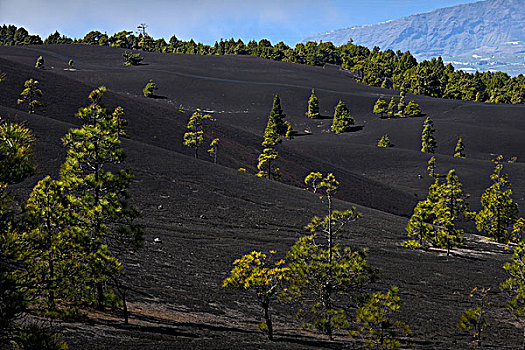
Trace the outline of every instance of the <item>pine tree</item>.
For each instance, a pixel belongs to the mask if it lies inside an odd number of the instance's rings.
[[[203,115],[200,111],[196,110],[190,118],[187,125],[187,131],[184,135],[183,141],[183,145],[187,146],[194,149],[194,157],[198,160],[198,150],[200,146],[204,141],[204,121],[206,120],[215,121],[210,115]]]
[[[144,58],[138,53],[135,54],[130,51],[126,50],[123,54],[123,58],[125,59],[124,65],[130,66],[133,65],[139,65],[140,63]]]
[[[307,118],[315,119],[320,117],[319,109],[319,105],[318,98],[316,97],[314,89],[312,89],[310,99],[309,97],[308,106],[308,110],[306,114]]]
[[[391,147],[391,143],[388,134],[384,134],[378,142],[377,146],[380,147],[386,148]]]
[[[468,215],[468,205],[466,201],[469,195],[464,193],[461,182],[456,174],[453,168],[447,175],[446,182],[439,187],[438,198],[433,208],[433,212],[435,216],[433,224],[437,226],[436,240],[432,244],[438,247],[446,247],[448,256],[450,253],[450,248],[455,247],[462,246],[463,242],[463,230],[455,228],[455,220],[459,217]]]
[[[400,335],[407,336],[411,336],[410,328],[403,322],[390,319],[389,315],[398,311],[402,305],[400,297],[398,295],[399,289],[393,285],[386,294],[379,292],[372,294],[366,303],[358,308],[356,314],[357,322],[364,324],[358,330],[350,333],[351,337],[355,337],[364,334],[370,335],[366,338],[365,344],[368,349],[399,349],[401,345],[399,338]]]
[[[466,157],[464,153],[464,144],[461,137],[458,140],[455,150],[454,155],[454,157],[460,158],[464,158]]]
[[[396,115],[400,117],[405,117],[405,111],[406,105],[405,100],[405,96],[404,92],[401,92],[400,100],[397,107],[398,111]]]
[[[274,148],[266,147],[259,156],[257,160],[258,162],[257,167],[259,172],[255,175],[259,177],[264,177],[270,180],[274,180],[279,181],[281,178],[280,169],[275,167],[273,164],[277,159],[279,155],[277,151]]]
[[[490,288],[484,288],[478,289],[476,286],[470,293],[470,298],[475,298],[475,307],[466,309],[461,316],[457,324],[457,327],[464,330],[468,330],[472,331],[473,342],[471,343],[477,348],[482,348],[482,335],[485,329],[488,324],[486,318],[486,310],[491,304],[486,300],[490,291]]]
[[[82,224],[83,253],[86,260],[85,269],[88,276],[83,293],[88,302],[95,301],[98,308],[103,308],[107,294],[115,294],[110,284],[111,279],[123,274],[123,260],[127,252],[140,248],[142,241],[142,228],[133,222],[139,215],[139,211],[129,204],[129,196],[127,191],[133,178],[132,172],[126,168],[114,173],[110,170],[122,161],[125,155],[121,145],[118,127],[114,117],[99,103],[106,87],[99,87],[90,94],[91,103],[88,107],[80,108],[76,116],[87,123],[80,128],[70,130],[62,140],[67,150],[66,159],[60,170],[60,180],[69,188],[73,200],[77,202],[77,213]],[[96,293],[96,301],[92,299]]]
[[[433,240],[436,235],[435,227],[429,222],[432,222],[432,211],[433,205],[430,200],[426,199],[426,200],[418,202],[406,227],[409,240],[403,242],[403,246],[415,249],[428,249],[432,240]]]
[[[21,98],[17,100],[17,104],[21,104],[26,103],[28,104],[28,113],[31,114],[35,113],[36,109],[45,105],[36,99],[39,98],[43,95],[41,90],[37,86],[39,82],[32,79],[28,79],[24,84],[24,90],[20,93]]]
[[[521,240],[514,249],[513,255],[511,261],[504,264],[503,268],[506,270],[509,276],[506,281],[500,284],[500,289],[509,295],[506,305],[506,309],[509,310],[520,323],[523,330],[523,343],[522,348],[525,348],[525,241]]]
[[[349,111],[344,102],[340,100],[335,109],[332,126],[332,131],[338,134],[344,132],[348,130],[350,126],[355,124],[355,119],[351,116]]]
[[[477,213],[475,217],[476,224],[478,231],[483,232],[493,237],[499,242],[505,243],[520,240],[521,233],[525,227],[524,221],[519,215],[519,211],[518,204],[513,201],[511,197],[512,195],[511,184],[506,173],[503,173],[503,159],[501,155],[492,160],[495,166],[493,173],[490,177],[493,184],[485,190],[481,197],[482,210]]]
[[[434,153],[436,148],[437,148],[436,142],[433,135],[435,130],[433,126],[433,123],[430,117],[427,117],[425,121],[423,126],[422,137],[422,146],[421,151],[423,152],[430,153]]]
[[[373,113],[376,114],[380,115],[381,118],[383,118],[388,111],[387,108],[387,102],[384,100],[379,98],[376,102],[373,109]]]
[[[417,117],[421,115],[421,110],[418,104],[411,100],[405,108],[403,113],[405,117]]]
[[[62,182],[53,180],[48,175],[36,185],[30,195],[25,209],[28,219],[31,223],[29,230],[22,235],[22,241],[29,247],[25,261],[31,267],[27,283],[32,286],[32,293],[39,299],[45,302],[47,311],[56,312],[57,308],[57,300],[61,300],[64,306],[68,305],[66,301],[76,301],[78,290],[84,275],[86,262],[81,247],[80,223],[75,209],[75,205],[67,194],[67,190]]]
[[[231,287],[254,291],[258,302],[264,312],[264,316],[265,322],[259,325],[259,329],[267,333],[269,340],[273,340],[273,329],[270,310],[270,302],[276,298],[281,291],[282,283],[286,278],[288,268],[284,266],[284,260],[280,260],[271,265],[269,261],[270,255],[255,251],[249,253],[233,262],[234,267],[231,272],[230,276],[223,281],[223,287]],[[270,254],[276,254],[273,250]]]
[[[312,172],[305,178],[305,182],[312,191],[326,199],[328,207],[327,215],[323,218],[314,217],[306,227],[310,233],[297,241],[287,254],[288,265],[290,274],[290,285],[287,291],[289,297],[293,299],[304,298],[312,303],[311,308],[314,324],[306,323],[305,326],[313,327],[324,332],[331,340],[334,329],[347,327],[348,323],[344,310],[337,306],[336,299],[343,295],[347,298],[356,298],[357,294],[351,294],[377,277],[377,272],[370,267],[367,261],[367,250],[353,251],[349,248],[342,247],[338,244],[337,239],[343,227],[348,223],[357,219],[361,215],[353,208],[343,211],[333,209],[333,196],[339,185],[333,174],[325,176],[317,172]]]
[[[440,175],[436,173],[436,160],[435,156],[432,156],[429,160],[427,164],[427,170],[430,177],[436,178]]]
[[[149,80],[149,81],[146,85],[143,90],[143,93],[144,97],[154,97],[154,91],[158,89],[158,88],[154,82],[152,81],[154,80]]]
[[[220,142],[220,138],[216,138],[212,140],[210,144],[210,148],[206,151],[210,154],[209,155],[213,157],[214,163],[215,164],[217,164],[217,155]]]
[[[287,116],[283,112],[281,107],[279,95],[275,93],[272,109],[270,113],[267,125],[267,130],[271,128],[271,132],[275,134],[277,137],[281,137],[292,138],[291,134],[292,130],[290,123],[283,119]]]
[[[404,242],[403,245],[412,248],[420,248],[427,249],[430,245],[440,248],[447,248],[447,255],[450,255],[450,248],[461,246],[463,242],[462,236],[463,230],[456,229],[455,224],[456,219],[460,217],[471,217],[466,200],[470,196],[463,191],[461,183],[453,168],[448,174],[445,183],[441,184],[436,176],[434,184],[429,187],[427,198],[417,204],[406,228],[410,240]]]
[[[0,124],[0,183],[15,183],[33,174],[35,170],[35,167],[32,155],[35,138],[30,130],[18,124],[9,122],[4,122]]]
[[[39,56],[36,61],[35,68],[40,69],[44,69],[44,58],[41,56]]]
[[[394,117],[396,115],[397,109],[397,104],[394,97],[392,97],[388,105],[388,114],[390,117]]]

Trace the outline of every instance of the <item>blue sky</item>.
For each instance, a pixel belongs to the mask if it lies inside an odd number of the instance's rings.
[[[163,37],[167,40],[174,34],[180,39],[187,40],[192,38],[196,41],[210,44],[219,39],[240,38],[246,42],[251,39],[259,40],[265,38],[275,43],[282,41],[292,46],[306,36],[337,29],[386,21],[418,13],[431,11],[438,8],[478,1],[476,0],[296,0],[100,0],[0,0],[0,24],[13,24],[26,27],[31,34],[39,34],[43,39],[56,30],[70,37],[83,37],[88,31],[96,29],[109,34],[122,30],[135,30],[139,23],[148,23],[148,31],[154,38]]]

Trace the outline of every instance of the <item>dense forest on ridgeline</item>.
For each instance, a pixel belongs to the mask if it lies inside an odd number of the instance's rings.
[[[99,31],[91,31],[81,39],[68,38],[57,31],[47,37],[44,41],[37,35],[30,35],[26,29],[12,25],[3,25],[0,29],[0,45],[29,45],[78,44],[108,46],[155,52],[203,55],[250,55],[279,61],[320,66],[327,64],[339,65],[341,69],[353,71],[358,80],[368,85],[396,89],[421,95],[442,98],[494,103],[504,103],[521,104],[525,103],[525,77],[522,73],[514,78],[503,72],[477,72],[473,74],[456,69],[450,64],[445,65],[440,57],[418,62],[409,51],[404,52],[389,50],[382,51],[377,46],[372,49],[354,44],[351,40],[344,45],[336,46],[330,42],[317,42],[297,43],[294,49],[282,42],[273,45],[269,40],[263,39],[258,42],[252,40],[245,44],[241,39],[219,40],[213,46],[197,43],[193,40],[185,41],[179,40],[174,34],[167,43],[163,38],[155,39],[147,34],[134,35],[132,31],[121,31],[110,36]]]

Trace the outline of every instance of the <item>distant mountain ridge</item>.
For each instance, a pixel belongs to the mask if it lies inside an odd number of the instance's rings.
[[[525,0],[487,0],[478,2],[439,9],[431,12],[414,15],[386,22],[371,25],[341,29],[304,38],[302,41],[331,41],[337,45],[344,44],[353,38],[354,43],[370,47],[378,46],[382,49],[409,51],[418,58],[425,58],[441,56],[455,61],[463,57],[474,57],[469,65],[487,66],[487,71],[493,65],[506,63],[510,66],[520,65],[523,73],[525,65]]]

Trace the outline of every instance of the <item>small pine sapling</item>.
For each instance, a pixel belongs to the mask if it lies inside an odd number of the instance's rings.
[[[270,256],[260,252],[254,251],[241,257],[233,262],[234,267],[231,272],[230,276],[223,281],[223,287],[230,287],[254,291],[259,304],[263,309],[265,322],[260,324],[258,328],[268,335],[269,340],[273,340],[273,328],[270,310],[270,302],[276,298],[281,291],[282,283],[286,278],[286,274],[289,270],[285,265],[285,260],[279,260],[272,265],[270,262]],[[268,252],[273,255],[275,251]]]
[[[379,140],[377,145],[378,147],[387,148],[392,146],[389,138],[388,134],[386,134],[382,136],[380,140]]]
[[[405,117],[405,110],[406,106],[405,99],[405,93],[403,92],[401,92],[400,96],[400,100],[397,107],[398,113],[397,111],[396,116],[401,117]]]
[[[130,66],[133,65],[138,65],[141,63],[140,62],[145,58],[141,57],[140,53],[135,54],[130,51],[126,50],[123,54],[124,61],[124,65]]]
[[[435,178],[439,177],[439,174],[436,173],[436,160],[435,156],[432,156],[429,160],[427,164],[427,171],[430,177]]]
[[[421,110],[419,105],[413,101],[410,101],[404,110],[404,116],[407,117],[417,117],[421,115]]]
[[[308,106],[308,110],[306,114],[307,118],[315,119],[320,117],[319,108],[319,104],[318,99],[315,93],[314,89],[312,89],[310,99],[309,97]]]
[[[220,138],[216,138],[212,140],[210,144],[210,148],[207,151],[211,157],[213,157],[214,164],[217,164],[217,155],[220,142]]]
[[[381,118],[384,118],[388,111],[387,106],[388,106],[386,101],[382,99],[379,98],[376,102],[373,108],[373,113],[376,114],[380,115]]]
[[[142,91],[144,96],[145,97],[149,97],[151,98],[155,96],[154,93],[154,91],[158,89],[158,88],[154,82],[152,81],[154,80],[149,80],[149,81],[143,89]]]
[[[464,158],[466,157],[464,151],[464,144],[461,137],[460,137],[456,145],[454,153],[454,157],[459,158]]]
[[[437,148],[436,142],[433,134],[434,134],[435,128],[434,130],[433,122],[430,117],[427,117],[423,125],[422,138],[422,145],[421,152],[430,153],[434,153],[436,148]]]
[[[332,126],[332,131],[338,134],[348,131],[351,125],[355,125],[355,120],[350,114],[350,113],[344,102],[340,100],[335,109]]]
[[[390,117],[394,117],[396,115],[397,109],[397,104],[394,97],[392,97],[389,103],[387,108],[388,112],[388,114]]]
[[[41,90],[37,86],[39,82],[32,79],[28,79],[24,84],[24,90],[20,93],[21,98],[17,100],[17,104],[21,104],[26,103],[28,104],[28,113],[31,114],[35,113],[36,109],[44,107],[43,103],[36,99],[39,98],[43,95]]]
[[[35,68],[40,69],[44,69],[44,58],[41,56],[39,56],[36,61]]]
[[[391,319],[390,315],[398,311],[402,304],[399,295],[398,287],[392,286],[386,294],[379,292],[372,294],[368,301],[362,306],[357,309],[356,316],[356,320],[363,325],[356,331],[349,332],[351,337],[363,336],[365,340],[365,344],[368,349],[399,349],[401,346],[400,336],[412,336],[410,328],[406,323]]]
[[[194,157],[198,160],[198,150],[200,146],[204,141],[204,121],[206,120],[215,121],[210,115],[203,115],[200,111],[196,111],[190,118],[187,125],[187,131],[184,135],[183,140],[183,145],[187,146],[194,149]]]
[[[490,288],[484,288],[478,289],[476,286],[470,293],[470,297],[474,302],[474,307],[465,310],[460,317],[457,323],[457,327],[462,330],[467,330],[472,332],[472,339],[473,337],[472,345],[477,348],[482,348],[482,335],[487,325],[486,316],[486,309],[492,304],[487,301]]]
[[[264,177],[269,180],[273,180],[280,181],[281,177],[280,169],[273,166],[274,163],[277,159],[279,155],[277,151],[273,148],[269,147],[264,149],[262,153],[258,156],[257,163],[258,173],[255,175],[259,177]]]
[[[68,65],[70,69],[74,69],[73,68],[74,63],[72,59],[71,58],[68,62]]]

